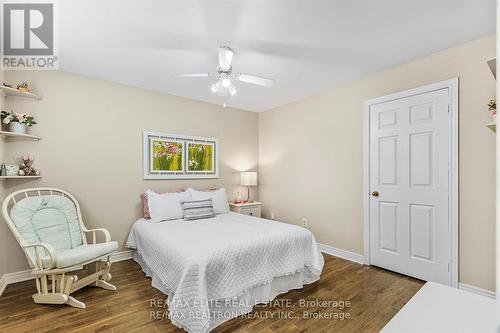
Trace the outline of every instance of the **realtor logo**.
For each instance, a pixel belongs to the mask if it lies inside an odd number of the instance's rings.
[[[2,3],[2,16],[3,20],[2,29],[2,59],[1,68],[7,70],[45,70],[58,69],[57,25],[55,7],[55,3]]]

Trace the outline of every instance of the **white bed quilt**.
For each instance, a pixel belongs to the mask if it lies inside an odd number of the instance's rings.
[[[144,270],[149,272],[161,280],[162,290],[168,294],[170,320],[176,325],[191,332],[206,332],[215,326],[210,315],[209,301],[234,299],[255,287],[266,284],[270,284],[273,279],[303,272],[303,285],[318,280],[324,264],[323,258],[312,233],[307,229],[297,226],[239,214],[231,213],[218,215],[214,218],[192,221],[177,220],[160,223],[151,223],[141,219],[135,223],[129,235],[126,246],[136,250]]]

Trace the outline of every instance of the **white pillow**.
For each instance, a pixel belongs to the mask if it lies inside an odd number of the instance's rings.
[[[181,203],[183,201],[187,201],[191,200],[191,195],[189,192],[167,193],[157,193],[147,189],[146,193],[148,200],[149,211],[151,218],[151,222],[159,222],[169,220],[179,219],[183,218],[183,211]]]
[[[217,190],[207,191],[198,191],[191,188],[187,188],[186,192],[190,193],[192,197],[192,200],[199,200],[212,199],[215,214],[220,214],[229,213],[230,210],[229,207],[227,194],[225,188],[221,188]]]

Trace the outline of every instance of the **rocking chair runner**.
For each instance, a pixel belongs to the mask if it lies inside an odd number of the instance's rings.
[[[109,259],[110,255],[118,249],[117,241],[111,241],[109,232],[105,229],[87,229],[83,223],[79,205],[75,198],[63,190],[52,188],[35,188],[22,190],[12,193],[3,201],[3,216],[7,224],[25,253],[36,279],[36,285],[38,293],[33,295],[34,303],[59,304],[67,304],[74,307],[85,308],[85,304],[70,296],[71,293],[88,285],[110,290],[116,290],[115,286],[109,283],[111,276],[110,272],[111,263]],[[89,274],[79,280],[77,275],[71,273],[86,267]],[[105,242],[97,243],[97,232],[104,234]],[[91,235],[92,243],[88,244],[86,235]]]

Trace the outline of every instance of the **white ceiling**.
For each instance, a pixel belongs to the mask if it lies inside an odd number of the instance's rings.
[[[225,102],[230,106],[255,111],[262,111],[297,100],[337,84],[432,53],[495,32],[495,0],[342,0],[332,1],[296,0],[238,1],[188,1],[73,1],[60,1],[60,57],[62,70],[218,104]],[[274,78],[276,82],[274,88],[265,88],[237,82],[238,95],[225,99],[212,95],[209,88],[214,78],[177,78],[176,73],[214,72],[217,65],[217,47],[223,44],[231,46],[235,51],[233,66],[234,71]]]

